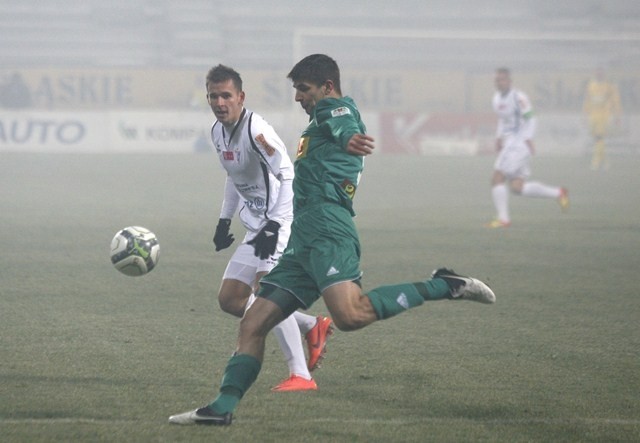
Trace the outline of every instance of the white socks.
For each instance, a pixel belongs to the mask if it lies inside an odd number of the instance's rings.
[[[526,197],[556,198],[560,196],[562,190],[558,187],[545,185],[539,182],[525,182],[522,189],[522,195]]]
[[[317,323],[317,317],[315,316],[303,313],[303,312],[296,311],[291,315],[295,318],[301,334],[306,335]]]
[[[509,205],[509,189],[506,183],[500,183],[492,187],[492,198],[497,214],[498,220],[502,222],[510,222]],[[530,181],[523,184],[521,195],[525,197],[552,198],[558,198],[562,192],[560,187],[546,185],[540,182]]]
[[[502,222],[510,222],[510,218],[508,205],[509,197],[509,191],[505,183],[499,183],[501,184],[494,185],[492,189],[492,196],[497,215],[498,220]]]

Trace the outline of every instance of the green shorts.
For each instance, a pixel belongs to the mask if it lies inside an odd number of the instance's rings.
[[[348,210],[335,204],[326,203],[307,208],[294,217],[289,242],[278,263],[267,275],[262,278],[261,282],[283,289],[293,295],[305,309],[309,307],[320,297],[322,290],[339,282],[359,280],[361,276],[360,265],[360,243],[352,216]],[[266,291],[261,290],[260,294]]]

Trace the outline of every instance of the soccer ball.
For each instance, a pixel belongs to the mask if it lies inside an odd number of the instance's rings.
[[[143,227],[135,226],[129,226],[116,233],[111,242],[111,262],[117,270],[128,276],[139,276],[144,275],[154,269],[158,262],[160,246],[157,238],[154,233]]]

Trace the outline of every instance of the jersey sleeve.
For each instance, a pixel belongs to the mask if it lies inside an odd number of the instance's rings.
[[[292,179],[288,178],[280,181],[280,186],[279,186],[277,199],[273,205],[267,211],[266,216],[268,219],[276,221],[281,225],[284,225],[286,221],[291,219],[292,215],[293,199]]]
[[[532,104],[527,95],[520,91],[517,91],[515,97],[518,109],[522,119],[522,126],[520,129],[520,133],[524,140],[532,140],[535,134],[536,126],[536,120]]]
[[[517,91],[515,97],[519,111],[523,119],[528,119],[533,118],[533,113],[534,115],[532,104],[527,95],[520,91]]]
[[[239,206],[240,200],[240,196],[236,189],[230,176],[227,175],[224,188],[224,197],[220,214],[220,218],[228,219],[232,219],[237,210]]]
[[[285,144],[277,134],[273,127],[256,114],[253,114],[250,129],[251,142],[253,147],[254,153],[259,156],[261,162],[267,166],[272,174],[280,180],[293,178],[293,167],[288,155]]]
[[[534,137],[537,125],[537,119],[533,116],[529,117],[531,118],[524,119],[521,131],[522,136],[524,140],[532,140]]]
[[[328,138],[332,139],[340,146],[346,150],[349,140],[356,134],[365,133],[365,128],[359,124],[358,111],[350,107],[346,103],[331,99],[323,99],[316,105],[315,116],[318,126],[325,134]]]

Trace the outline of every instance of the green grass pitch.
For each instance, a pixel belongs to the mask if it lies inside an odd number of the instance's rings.
[[[262,373],[239,407],[231,428],[169,426],[167,416],[203,405],[213,398],[236,339],[237,320],[221,312],[214,297],[231,250],[215,253],[211,241],[221,203],[223,172],[212,155],[52,155],[0,154],[0,440],[4,442],[249,442],[419,442],[640,441],[640,177],[640,156],[615,157],[608,173],[590,172],[587,158],[535,158],[533,178],[570,187],[571,210],[563,215],[553,200],[512,198],[513,226],[505,231],[482,228],[494,215],[488,187],[493,158],[400,157],[370,156],[355,202],[363,252],[364,287],[423,279],[441,265],[487,280],[498,296],[495,306],[449,301],[433,302],[358,332],[333,334],[323,367],[314,374],[320,390],[312,393],[271,393],[270,388],[289,374],[274,339],[270,337]],[[161,247],[159,266],[145,277],[127,277],[117,272],[109,262],[109,243],[116,231],[128,225],[141,225],[157,233]],[[309,312],[327,313],[320,301]],[[232,226],[238,240],[242,233],[237,219]]]

